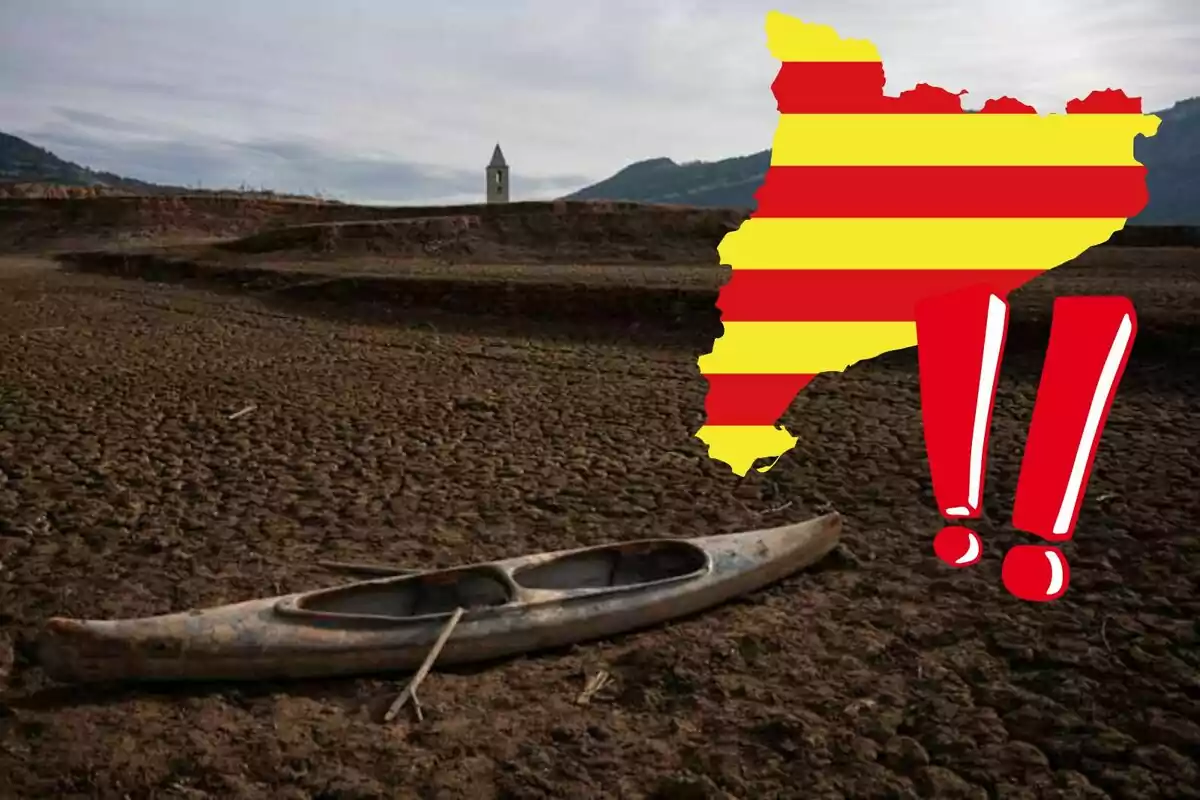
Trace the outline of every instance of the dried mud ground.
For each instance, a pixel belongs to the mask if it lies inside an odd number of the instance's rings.
[[[0,259],[0,643],[12,662],[0,665],[0,797],[229,798],[774,798],[1200,798],[1199,598],[1197,356],[1200,294],[1195,251],[1112,251],[1084,279],[1064,268],[1019,296],[996,408],[982,564],[955,572],[934,559],[930,540],[939,526],[923,456],[915,359],[910,350],[816,380],[782,420],[801,442],[769,472],[738,481],[691,437],[701,421],[704,387],[693,361],[711,342],[640,334],[637,345],[592,344],[546,325],[516,321],[499,334],[446,325],[369,325],[269,307],[250,297],[62,271],[41,259]],[[801,520],[832,506],[846,517],[845,544],[819,567],[745,599],[663,628],[468,670],[434,673],[421,688],[426,720],[377,721],[404,677],[148,690],[55,687],[27,659],[27,638],[52,614],[101,617],[153,614],[338,582],[313,563],[324,558],[440,566],[617,539],[704,534]],[[1006,526],[1040,361],[1050,292],[1066,289],[1129,294],[1140,309],[1139,338],[1104,435],[1075,538],[1066,548],[1073,572],[1068,596],[1050,605],[1023,604],[1004,593],[998,567],[1007,546],[1032,539]],[[605,668],[614,680],[586,707],[573,703],[587,676]],[[232,421],[226,417],[253,402],[257,410]]]

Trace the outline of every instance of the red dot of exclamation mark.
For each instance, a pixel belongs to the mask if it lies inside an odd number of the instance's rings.
[[[981,285],[920,302],[915,308],[923,427],[934,493],[941,514],[951,520],[976,519],[982,515],[982,496],[994,398],[1007,329],[1008,304],[988,286]],[[934,552],[945,564],[961,568],[977,563],[982,555],[982,541],[976,532],[962,526],[944,527],[934,539]]]
[[[1072,538],[1100,438],[1136,335],[1136,316],[1132,303],[1125,297],[1063,297],[1055,300],[1050,336],[1017,485],[1013,516],[1013,526],[1051,542],[1063,542]],[[1007,552],[1002,567],[1002,581],[1011,594],[1028,601],[1043,602],[1060,598],[1069,587],[1070,569],[1064,554],[1055,546],[1020,545]]]

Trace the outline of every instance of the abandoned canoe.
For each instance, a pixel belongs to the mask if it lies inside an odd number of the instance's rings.
[[[329,676],[416,669],[455,610],[466,609],[437,660],[442,666],[484,660],[610,636],[688,615],[775,582],[819,560],[836,545],[842,527],[839,515],[833,513],[804,522],[776,528],[690,539],[656,539],[591,547],[352,583],[332,588],[148,618],[108,621],[55,618],[48,621],[38,647],[38,660],[52,679],[69,682],[140,680],[231,680]]]

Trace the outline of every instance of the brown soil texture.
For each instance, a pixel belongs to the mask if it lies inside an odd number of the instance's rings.
[[[369,256],[438,261],[443,264],[584,263],[716,263],[716,245],[725,233],[736,228],[749,214],[746,210],[612,202],[544,201],[446,207],[382,207],[238,193],[207,193],[194,195],[130,196],[0,197],[0,252],[25,254],[167,243],[180,244],[209,243],[221,252],[268,256],[336,258]],[[1108,243],[1126,246],[1200,246],[1200,228],[1131,226],[1115,233]]]
[[[277,309],[366,322],[467,326],[473,329],[507,330],[530,319],[558,326],[558,334],[588,340],[641,338],[652,332],[678,334],[696,346],[721,334],[718,291],[728,278],[729,269],[711,264],[461,264],[380,258],[259,261],[247,256],[230,257],[210,248],[162,247],[141,251],[84,251],[59,255],[58,261],[79,272],[189,285],[243,296],[248,294]],[[1036,338],[1047,336],[1053,297],[1066,294],[1108,294],[1115,282],[1124,285],[1153,277],[1156,301],[1143,304],[1140,318],[1158,323],[1141,328],[1138,341],[1142,350],[1153,348],[1171,360],[1187,359],[1189,342],[1200,326],[1200,304],[1165,299],[1178,280],[1190,281],[1196,248],[1094,248],[1021,290],[1026,316],[1009,334],[1034,347]]]
[[[737,480],[696,441],[705,387],[694,360],[711,346],[709,329],[579,325],[558,317],[445,315],[432,325],[414,309],[382,319],[364,305],[337,316],[334,302],[277,303],[257,295],[60,270],[44,259],[0,259],[0,644],[14,648],[0,704],[0,796],[151,798],[1175,798],[1200,797],[1200,541],[1197,537],[1200,422],[1196,415],[1200,259],[1194,251],[1112,249],[1092,262],[1061,268],[1018,294],[996,407],[979,566],[954,572],[934,559],[930,540],[939,526],[923,455],[914,353],[906,350],[817,379],[781,420],[801,441],[769,472]],[[698,617],[608,641],[430,676],[421,689],[426,721],[378,722],[402,678],[145,689],[54,687],[28,659],[28,640],[46,616],[120,617],[164,612],[337,583],[313,562],[328,559],[439,566],[613,540],[715,533],[802,520],[832,506],[846,517],[845,544],[818,568]],[[1102,441],[1075,538],[1065,549],[1073,569],[1070,592],[1052,605],[1023,604],[1004,593],[998,569],[1006,547],[1033,539],[1006,524],[1055,292],[1127,293],[1139,308],[1139,337]],[[604,668],[615,678],[588,706],[573,704],[586,677]],[[581,280],[563,289],[600,298],[603,281]],[[256,411],[230,422],[228,415],[254,402]]]
[[[264,232],[219,246],[223,249],[240,253],[315,253],[340,257],[373,254],[405,259],[432,258],[449,265],[463,262],[501,264],[528,261],[538,262],[606,264],[616,262],[715,262],[717,246],[724,235],[736,229],[746,215],[740,212],[680,207],[633,206],[622,210],[599,204],[578,203],[569,212],[564,202],[560,213],[544,206],[521,213],[507,208],[503,213],[489,213],[486,206],[471,214],[430,216],[386,221],[354,221],[297,226]]]
[[[529,202],[448,207],[383,207],[217,195],[146,197],[50,198],[0,198],[0,252],[34,254],[44,251],[171,243],[217,242],[227,252],[260,254],[284,252],[358,256],[368,254],[499,263],[564,259],[598,263],[613,260],[714,262],[717,241],[746,217],[746,211],[646,205],[621,202]]]

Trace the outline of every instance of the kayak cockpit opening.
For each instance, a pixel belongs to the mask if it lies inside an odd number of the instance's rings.
[[[381,617],[411,617],[451,613],[458,608],[470,609],[502,606],[513,599],[513,590],[497,570],[486,566],[426,573],[389,581],[364,583],[314,592],[297,599],[295,607],[302,611],[347,615],[363,615]]]
[[[616,588],[677,579],[704,572],[708,569],[709,557],[705,550],[687,541],[661,540],[618,544],[566,554],[538,564],[518,569],[513,574],[514,581],[522,588],[537,590],[566,590]]]

